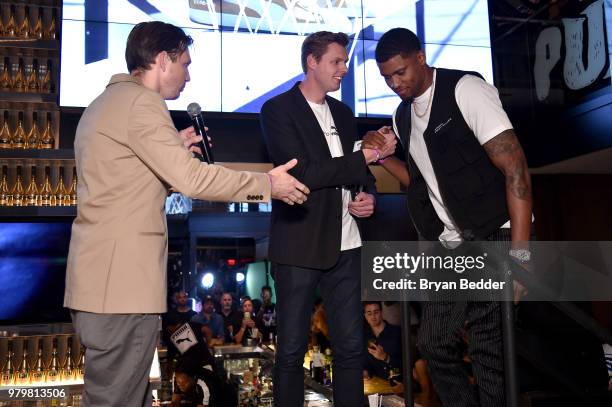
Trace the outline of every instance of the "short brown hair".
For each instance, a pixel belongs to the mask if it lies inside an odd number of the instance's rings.
[[[301,50],[301,61],[304,74],[307,72],[307,59],[308,55],[312,54],[316,61],[319,62],[322,56],[326,51],[329,44],[336,43],[346,48],[349,41],[348,36],[343,32],[334,33],[327,31],[321,31],[310,34],[304,41]]]
[[[125,54],[128,71],[130,73],[136,70],[146,70],[150,69],[150,65],[154,63],[155,57],[161,52],[166,51],[169,55],[172,61],[176,61],[177,57],[181,55],[193,43],[193,39],[180,28],[173,25],[157,21],[139,23],[132,29],[128,37]]]

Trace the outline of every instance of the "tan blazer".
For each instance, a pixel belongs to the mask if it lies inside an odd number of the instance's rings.
[[[211,201],[264,202],[270,199],[270,184],[266,174],[233,171],[216,165],[207,165],[194,158],[183,145],[174,126],[165,102],[159,94],[144,87],[137,78],[123,73],[112,77],[105,91],[93,101],[83,114],[78,125],[75,140],[75,154],[78,178],[78,205],[77,216],[73,224],[68,260],[64,306],[72,309],[100,313],[161,313],[166,311],[167,229],[165,211],[165,200],[169,185],[188,196]]]

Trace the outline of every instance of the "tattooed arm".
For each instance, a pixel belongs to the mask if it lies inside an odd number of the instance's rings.
[[[511,129],[502,132],[489,141],[483,146],[495,166],[500,169],[505,176],[506,182],[506,198],[510,216],[512,249],[529,249],[529,242],[532,213],[532,200],[531,181],[524,153],[513,130]],[[517,304],[527,291],[519,281],[515,280],[513,285],[514,289],[514,303]]]
[[[505,175],[506,183],[506,199],[510,216],[512,244],[513,248],[528,248],[532,215],[532,199],[531,180],[523,150],[513,130],[509,129],[504,131],[493,138],[483,146],[493,163]]]

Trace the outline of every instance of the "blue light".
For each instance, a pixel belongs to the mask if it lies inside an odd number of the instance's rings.
[[[207,289],[212,287],[214,283],[214,275],[210,272],[208,272],[204,274],[204,275],[201,282],[202,286]]]
[[[237,273],[236,274],[236,282],[239,283],[243,283],[245,279],[245,277],[244,273],[240,272],[239,272]]]

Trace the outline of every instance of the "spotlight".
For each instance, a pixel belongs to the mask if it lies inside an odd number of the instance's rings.
[[[210,272],[208,272],[204,274],[204,275],[201,282],[202,286],[207,289],[212,287],[214,283],[214,275]]]
[[[236,282],[238,283],[240,283],[244,282],[245,278],[245,274],[241,272],[237,272],[236,275]]]

